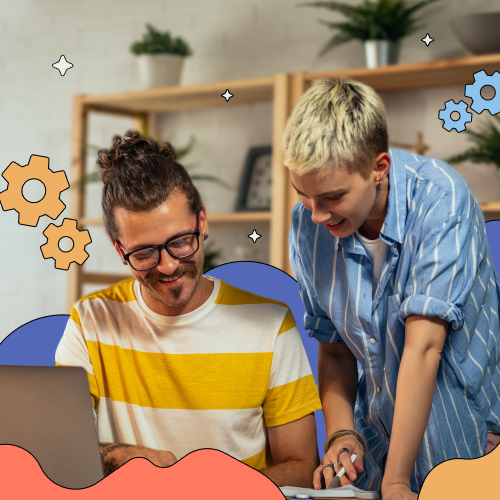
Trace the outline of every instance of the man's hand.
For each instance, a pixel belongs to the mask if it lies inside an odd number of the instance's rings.
[[[176,457],[169,451],[156,450],[137,445],[133,445],[121,443],[100,443],[100,450],[104,475],[106,476],[131,459],[139,457],[148,459],[155,465],[162,467],[168,467],[176,462]]]

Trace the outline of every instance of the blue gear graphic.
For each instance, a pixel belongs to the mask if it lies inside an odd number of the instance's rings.
[[[465,96],[471,98],[473,101],[472,105],[470,106],[472,110],[479,114],[483,112],[486,108],[492,116],[500,112],[500,73],[495,72],[489,77],[484,70],[474,73],[475,84],[467,85],[465,87]],[[494,88],[495,92],[495,96],[489,100],[483,99],[480,93],[483,86],[490,86]]]
[[[445,102],[445,109],[439,111],[439,119],[444,120],[443,128],[445,128],[448,132],[455,128],[457,132],[461,132],[466,129],[465,123],[472,122],[472,114],[467,111],[467,105],[464,101],[460,101],[457,105],[453,100],[448,100],[450,101]],[[460,118],[458,120],[454,120],[450,117],[453,112],[457,112],[460,114]]]

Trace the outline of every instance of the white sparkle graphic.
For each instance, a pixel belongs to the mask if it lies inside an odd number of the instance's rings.
[[[233,98],[233,94],[230,93],[228,89],[227,89],[225,93],[220,96],[224,97],[226,100],[227,103],[232,96]]]
[[[434,39],[430,37],[430,36],[427,32],[426,37],[425,37],[420,40],[424,42],[425,44],[426,42],[426,46],[430,46],[429,45]]]
[[[59,60],[58,62],[53,64],[52,67],[58,69],[62,77],[63,76],[64,76],[66,71],[74,66],[73,65],[73,64],[67,61],[64,55],[61,55]]]
[[[257,239],[262,237],[258,234],[255,229],[253,231],[248,237],[253,240],[254,243],[256,243]]]

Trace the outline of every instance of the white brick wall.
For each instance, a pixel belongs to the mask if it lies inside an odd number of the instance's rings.
[[[319,71],[364,65],[362,44],[351,43],[319,59],[316,55],[332,33],[316,22],[320,18],[333,20],[340,17],[325,10],[295,7],[298,2],[283,0],[25,0],[2,0],[0,14],[0,173],[13,161],[25,165],[31,154],[49,156],[52,170],[69,170],[72,96],[78,93],[91,94],[139,89],[134,56],[129,51],[130,44],[141,36],[147,21],[183,37],[192,45],[195,55],[187,60],[182,83],[188,84],[273,75],[278,72]],[[17,213],[0,211],[0,260],[2,267],[0,286],[0,340],[22,324],[38,317],[66,312],[67,273],[55,269],[52,260],[43,260],[39,247],[46,242],[42,232],[52,220],[43,217],[35,229],[17,225]],[[269,105],[181,113],[159,119],[164,131],[175,129],[175,139],[181,144],[194,132],[198,143],[188,162],[198,163],[201,170],[225,177],[234,185],[238,183],[245,152],[251,145],[269,143],[271,139],[271,109]],[[428,154],[444,157],[465,148],[464,135],[444,133],[436,114],[446,100],[463,98],[462,87],[385,95],[391,136],[394,140],[412,142],[415,129],[422,130],[431,149]],[[432,9],[424,30],[402,44],[401,62],[420,61],[466,55],[451,31],[448,19],[468,13],[499,10],[494,0],[450,0]],[[480,200],[500,199],[497,173],[493,167],[463,165],[458,170],[468,178]],[[89,245],[89,269],[122,272],[102,231],[94,228],[91,233],[94,242]],[[212,238],[224,246],[226,259],[235,259],[234,246],[248,243],[246,236],[254,227],[212,227]],[[106,146],[114,133],[122,133],[130,126],[127,120],[100,118],[93,121],[90,142]],[[236,194],[214,185],[199,183],[200,189],[210,211],[225,211],[233,207]],[[62,77],[51,66],[62,53],[75,66]],[[99,187],[91,187],[88,203],[90,215],[99,216]],[[263,235],[257,259],[267,260],[268,228],[260,226]],[[428,31],[435,40],[428,48],[419,40]],[[485,116],[476,116],[472,128],[485,121]],[[69,213],[67,209],[55,223],[60,224]],[[0,177],[0,192],[8,184]],[[68,202],[68,190],[61,199]]]

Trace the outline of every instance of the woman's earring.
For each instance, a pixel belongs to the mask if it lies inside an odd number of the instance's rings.
[[[208,234],[204,236],[204,240],[207,240],[209,236]]]
[[[383,193],[382,188],[382,180],[380,180],[377,186],[381,193]]]

